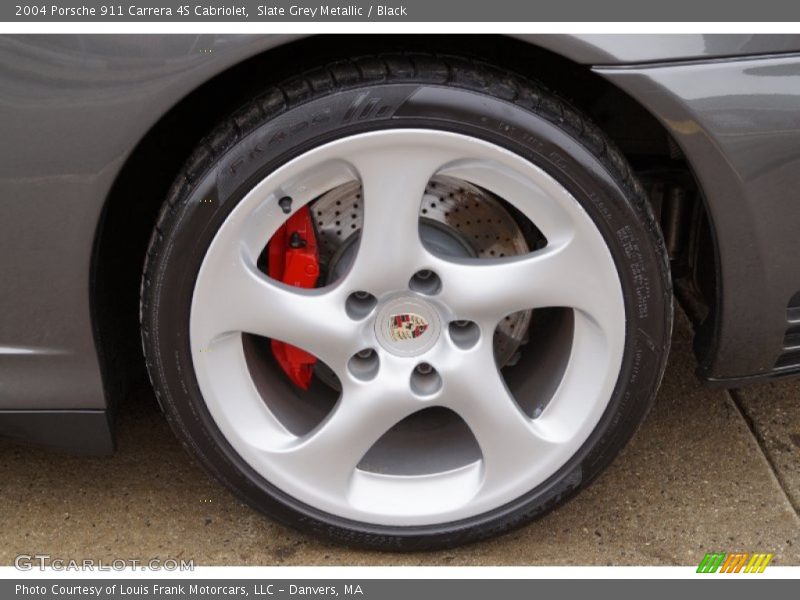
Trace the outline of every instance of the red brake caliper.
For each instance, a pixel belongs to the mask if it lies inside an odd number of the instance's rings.
[[[317,243],[310,212],[308,207],[303,207],[290,217],[282,227],[273,235],[268,244],[268,275],[289,285],[305,288],[315,287],[319,274],[319,263]],[[305,390],[309,388],[316,357],[292,345],[280,341],[272,340],[271,345],[272,351],[280,366],[294,384]]]

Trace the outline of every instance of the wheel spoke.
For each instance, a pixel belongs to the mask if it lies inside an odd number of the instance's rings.
[[[495,366],[491,344],[484,343],[466,358],[463,364],[452,372],[442,374],[445,379],[442,403],[456,412],[469,426],[477,441],[483,456],[484,479],[483,486],[492,488],[495,493],[499,487],[508,485],[517,480],[528,464],[552,450],[556,442],[550,438],[546,429],[523,413],[507,388],[500,373]]]
[[[368,287],[378,293],[404,287],[426,255],[419,237],[419,211],[427,184],[439,167],[451,157],[451,153],[432,148],[411,148],[401,145],[378,152],[367,152],[353,156],[352,161],[361,178],[364,209],[364,220],[359,242],[359,250],[351,272],[353,281],[357,287]]]
[[[589,315],[605,328],[612,327],[617,305],[621,300],[616,273],[607,257],[597,257],[579,237],[559,244],[550,244],[542,249],[523,256],[486,260],[448,260],[437,258],[433,266],[443,280],[442,301],[452,307],[460,317],[491,326],[504,317],[516,311],[547,307],[566,307],[580,310]]]
[[[243,252],[232,251],[233,257],[227,261],[227,268],[215,270],[219,274],[215,279],[199,278],[193,308],[197,316],[193,323],[192,342],[206,348],[219,337],[232,332],[244,332],[263,336],[289,343],[314,354],[335,369],[335,362],[340,362],[347,348],[354,344],[354,328],[344,309],[344,301],[339,290],[307,290],[291,287],[271,279],[259,271]]]
[[[608,335],[599,328],[598,324],[581,313],[577,313],[575,317],[572,350],[564,373],[558,386],[537,421],[556,438],[564,443],[588,433],[587,429],[598,419],[604,406],[602,400],[616,382],[616,374],[619,368],[609,350],[610,346],[616,343],[621,344],[624,340],[622,336]]]
[[[346,386],[345,391],[331,414],[312,432],[277,451],[269,451],[270,457],[283,470],[286,476],[294,478],[302,485],[310,485],[323,492],[338,498],[345,496],[356,467],[366,453],[386,431],[419,408],[406,391],[388,389],[384,386],[350,382]]]

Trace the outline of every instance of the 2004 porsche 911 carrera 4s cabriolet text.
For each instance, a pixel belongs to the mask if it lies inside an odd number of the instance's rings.
[[[280,522],[347,543],[397,550],[441,547],[493,536],[548,512],[591,482],[629,440],[652,404],[667,360],[675,297],[694,320],[698,377],[721,387],[800,373],[800,36],[691,35],[369,36],[75,36],[0,37],[0,241],[0,434],[89,454],[113,451],[113,414],[138,376],[148,374],[163,413],[189,452],[237,496]]]

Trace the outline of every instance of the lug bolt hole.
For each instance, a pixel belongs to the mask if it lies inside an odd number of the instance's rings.
[[[428,363],[423,362],[416,366],[415,371],[420,374],[425,375],[430,374],[434,370],[432,366]]]
[[[361,320],[370,314],[377,304],[377,300],[371,293],[364,291],[356,291],[348,296],[345,308],[349,317],[354,320]]]
[[[427,295],[433,295],[439,292],[442,286],[440,278],[432,270],[424,269],[417,272],[409,281],[409,288],[414,291]]]
[[[431,396],[440,390],[442,386],[442,379],[438,372],[428,363],[423,362],[417,365],[412,373],[410,380],[410,386],[413,393],[418,396]]]
[[[348,369],[353,377],[362,381],[368,381],[374,378],[378,371],[379,367],[379,361],[378,354],[371,348],[366,348],[356,353],[348,362]]]
[[[477,324],[468,320],[456,320],[450,322],[448,330],[451,339],[456,346],[462,350],[466,350],[476,345],[480,337],[480,330]]]

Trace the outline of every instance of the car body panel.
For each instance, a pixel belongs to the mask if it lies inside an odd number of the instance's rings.
[[[255,36],[0,36],[0,121],[4,137],[0,150],[0,244],[2,248],[0,271],[0,409],[104,409],[106,405],[92,328],[90,303],[91,265],[95,239],[106,198],[120,169],[141,138],[178,101],[214,75],[251,56],[290,38]],[[215,60],[209,61],[196,49],[210,48]]]
[[[772,373],[782,351],[787,325],[786,310],[791,298],[800,291],[800,55],[749,60],[630,68],[601,68],[595,70],[640,101],[664,124],[695,168],[695,174],[705,195],[719,254],[721,291],[716,309],[716,332],[700,360],[700,373],[709,380],[744,379]]]
[[[723,58],[754,57],[765,55],[800,52],[800,35],[795,34],[773,35],[723,34],[710,35],[698,34],[631,34],[619,35],[597,34],[569,35],[529,35],[515,36],[518,38],[554,52],[578,63],[589,65],[621,65],[700,60],[705,61]]]
[[[135,36],[0,36],[0,125],[4,134],[0,152],[0,393],[0,411],[88,411],[93,423],[108,406],[98,355],[91,302],[93,256],[104,206],[114,181],[137,144],[165,113],[199,86],[241,61],[295,40],[301,36],[163,35]],[[796,259],[780,253],[800,249],[792,231],[799,221],[797,200],[800,97],[797,56],[776,57],[771,55],[800,50],[800,36],[651,36],[537,35],[517,37],[580,63],[602,67],[598,72],[639,100],[671,130],[691,160],[703,186],[715,226],[726,229],[721,238],[723,287],[726,297],[716,343],[706,360],[704,375],[711,379],[765,374],[774,357],[780,306],[797,278]],[[634,68],[621,65],[688,60],[669,66],[640,65]],[[79,447],[87,437],[82,430],[71,443]],[[51,443],[69,446],[63,437]],[[768,56],[739,58],[745,53]]]

